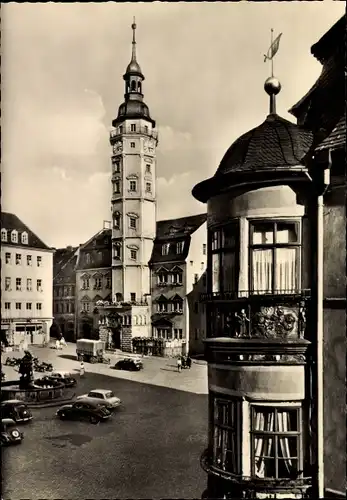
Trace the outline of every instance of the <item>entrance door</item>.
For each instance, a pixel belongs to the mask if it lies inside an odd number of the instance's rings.
[[[113,348],[116,349],[121,349],[121,329],[116,327],[112,327],[114,328],[111,328],[112,334],[112,338]]]

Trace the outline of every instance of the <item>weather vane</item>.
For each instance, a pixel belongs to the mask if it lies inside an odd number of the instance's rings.
[[[275,76],[274,75],[273,68],[273,59],[277,52],[279,48],[280,38],[281,40],[282,33],[280,33],[273,41],[273,29],[271,29],[271,44],[267,54],[264,55],[264,62],[265,62],[270,59],[271,65],[271,77]]]

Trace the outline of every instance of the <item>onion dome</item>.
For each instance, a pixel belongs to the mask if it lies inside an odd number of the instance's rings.
[[[193,196],[200,201],[205,202],[211,197],[230,189],[251,184],[261,185],[280,183],[285,179],[297,179],[306,177],[303,173],[306,169],[303,163],[303,159],[310,148],[312,143],[312,133],[285,119],[276,114],[276,107],[275,96],[280,92],[281,84],[276,78],[272,77],[266,80],[264,87],[270,98],[270,113],[262,124],[244,134],[233,143],[226,152],[214,176],[196,185],[193,189]]]

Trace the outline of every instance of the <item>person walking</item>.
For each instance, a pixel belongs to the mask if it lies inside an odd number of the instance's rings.
[[[182,361],[181,357],[178,357],[177,362],[177,368],[178,372],[181,372],[182,366]]]
[[[85,370],[84,363],[85,362],[81,361],[80,368],[80,377],[84,377],[85,373]]]
[[[192,368],[191,367],[192,361],[190,357],[188,356],[186,359],[186,364],[188,369]]]

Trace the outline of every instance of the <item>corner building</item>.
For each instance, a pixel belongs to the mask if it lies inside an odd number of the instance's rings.
[[[199,201],[207,203],[208,248],[207,279],[207,293],[200,296],[206,306],[208,337],[205,343],[205,354],[208,362],[209,414],[208,446],[201,458],[201,465],[208,475],[208,487],[202,498],[318,498],[317,433],[317,404],[314,389],[317,385],[317,288],[315,282],[317,274],[317,200],[320,195],[322,170],[314,157],[317,145],[317,137],[313,130],[295,125],[276,114],[276,96],[281,90],[280,82],[272,77],[265,82],[265,89],[270,98],[270,113],[262,124],[243,135],[233,143],[223,158],[215,175],[193,187],[193,194]],[[336,158],[331,167],[331,186],[324,199],[330,208],[340,213],[337,191],[341,192],[341,165]],[[333,315],[330,310],[324,310],[325,330],[329,334],[322,347],[327,360],[332,356],[330,341]],[[333,267],[344,259],[337,244],[335,256],[325,256]],[[341,118],[343,111],[335,114],[326,133],[327,137]],[[340,424],[340,411],[329,410],[329,422],[334,414]],[[325,485],[334,485],[333,477],[325,476]],[[327,376],[321,365],[321,376],[328,387]],[[336,289],[334,294],[343,302],[341,291]],[[329,216],[324,223],[327,233],[332,235],[328,227]],[[333,299],[324,303],[331,310]],[[327,395],[325,404],[334,397]]]

